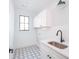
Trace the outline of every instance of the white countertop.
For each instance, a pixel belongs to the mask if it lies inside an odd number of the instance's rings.
[[[41,40],[41,42],[45,44],[59,53],[67,57],[69,57],[69,46],[68,42],[64,42],[61,44],[64,44],[68,46],[68,47],[64,49],[60,49],[49,44],[47,43],[51,41],[59,42],[60,44],[60,42],[55,40],[49,39],[51,40]]]

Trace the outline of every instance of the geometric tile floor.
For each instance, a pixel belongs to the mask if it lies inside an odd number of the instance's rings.
[[[22,48],[19,48],[14,51],[14,58],[12,59],[40,59],[40,49],[35,45],[31,46]]]

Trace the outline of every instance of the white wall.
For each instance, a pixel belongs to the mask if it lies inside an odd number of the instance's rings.
[[[49,19],[53,20],[51,21],[52,23],[52,27],[64,25],[70,23],[68,22],[69,20],[68,21],[69,16],[68,11],[69,13],[68,9],[68,5],[67,5],[63,8],[62,8],[58,6],[57,6],[56,2],[55,4],[52,4],[48,9],[48,19]]]
[[[35,30],[33,28],[33,23],[32,25],[33,22],[32,17],[29,15],[30,14],[22,9],[15,8],[16,12],[15,10],[15,19],[14,23],[15,21],[14,28],[15,26],[14,33],[14,47],[17,48],[25,47],[36,44],[36,37]],[[29,16],[29,31],[19,31],[19,15]]]
[[[36,33],[34,28],[33,30],[33,24],[32,26],[33,21],[34,20],[32,20],[34,16],[36,16],[41,10],[45,8],[53,2],[53,0],[32,0],[34,1],[30,0],[14,0],[15,6],[15,14],[14,27],[14,47],[17,48],[25,47],[31,45],[35,44],[36,42],[36,36],[35,32]],[[30,16],[30,21],[29,19],[30,25],[29,24],[30,27],[30,31],[26,31],[26,32],[19,31],[19,15]]]
[[[33,27],[33,18],[38,12],[39,14],[38,7],[35,8],[34,6],[37,6],[37,3],[33,3],[32,5],[32,0],[30,4],[30,1],[28,5],[28,1],[24,0],[23,1],[19,0],[16,1],[16,0],[15,1],[15,7],[14,5],[15,9],[15,13],[14,16],[15,14],[14,23],[14,47],[17,48],[26,47],[30,45],[36,44],[37,43],[36,38],[37,38],[36,35],[35,29]],[[52,28],[57,26],[64,25],[68,23],[68,18],[67,20],[65,16],[68,15],[66,12],[68,10],[64,9],[64,10],[57,8],[51,9],[53,8],[52,5],[48,8],[50,12],[49,11],[49,15],[51,15],[49,18],[53,20],[52,23]],[[29,22],[30,22],[29,28],[30,26],[30,31],[26,31],[26,32],[19,31],[19,15],[30,16]],[[42,30],[38,30],[39,33],[43,36],[44,36],[44,38],[40,37],[41,39],[45,39],[45,37],[48,37],[53,35],[53,34],[57,34],[55,33],[51,34],[53,33],[50,34],[50,31],[48,30],[42,32]],[[45,33],[49,34],[49,36],[47,35],[45,35]],[[50,29],[51,31],[51,32],[54,30]],[[40,9],[41,7],[39,3]],[[64,18],[61,18],[62,17]]]
[[[9,46],[10,48],[14,48],[13,44],[14,36],[14,1],[13,0],[9,0]]]
[[[63,36],[63,38],[68,44],[69,34],[68,28],[69,30],[68,25],[64,25],[62,26],[58,26],[47,29],[43,28],[44,29],[38,29],[38,39],[41,40],[52,40],[50,39],[55,40],[61,41],[60,40],[58,36],[56,36],[57,30],[60,30],[58,29],[62,30]]]
[[[68,42],[69,38],[69,21],[68,17],[69,19],[68,15],[69,17],[68,10],[68,4],[65,8],[61,8],[57,7],[56,3],[55,6],[53,3],[48,9],[47,7],[48,11],[48,19],[51,19],[52,20],[51,23],[52,21],[51,28],[45,29],[47,28],[38,29],[36,30],[38,34],[38,39],[41,40],[47,40],[45,39],[49,40],[52,39],[53,40],[57,38],[56,33],[58,29],[61,29],[63,33],[63,37],[66,42]]]

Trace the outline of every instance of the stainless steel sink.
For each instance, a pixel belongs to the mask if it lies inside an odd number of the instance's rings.
[[[60,49],[64,49],[68,47],[68,46],[57,42],[53,41],[47,43],[49,44],[56,47]]]

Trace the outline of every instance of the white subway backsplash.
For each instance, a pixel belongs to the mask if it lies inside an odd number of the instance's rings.
[[[54,40],[58,39],[56,40],[60,41],[59,38],[59,36],[56,36],[57,29],[58,31],[59,29],[62,30],[63,36],[63,38],[67,43],[69,39],[69,33],[68,29],[69,31],[68,25],[63,25],[64,26],[51,27],[53,28],[45,29],[46,30],[38,29],[37,31],[39,35],[38,34],[38,39],[41,40],[50,40],[50,39]]]

